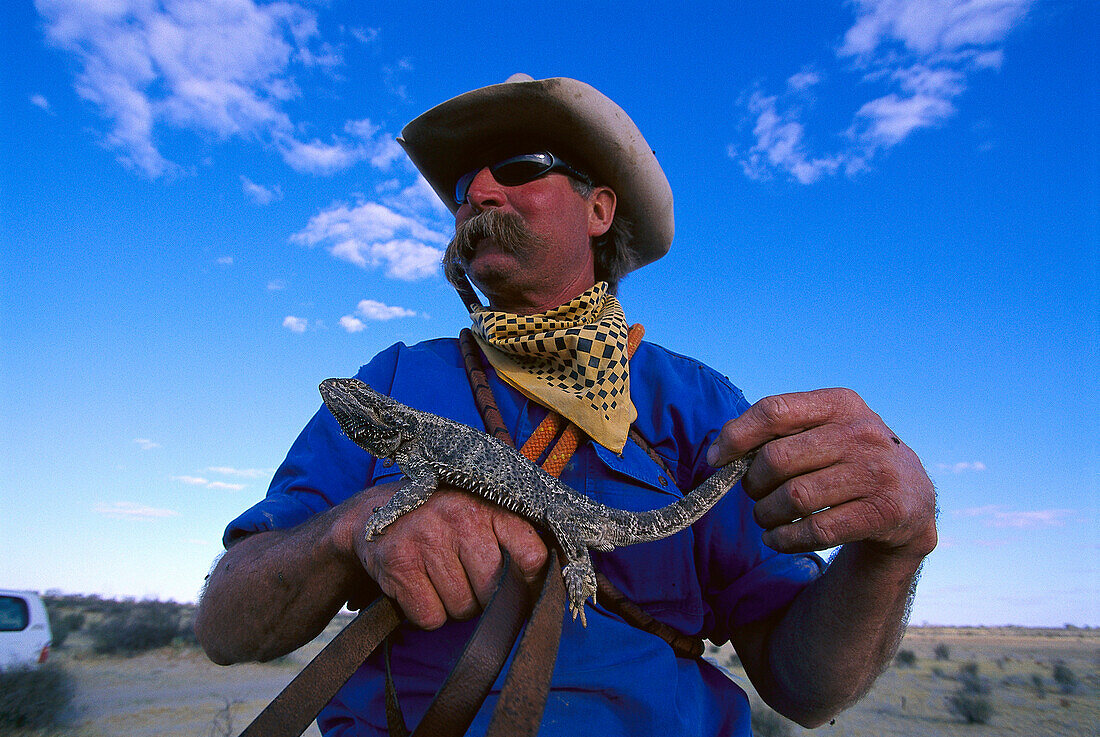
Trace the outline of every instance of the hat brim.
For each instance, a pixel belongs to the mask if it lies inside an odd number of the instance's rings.
[[[658,259],[669,250],[674,232],[672,191],[654,153],[635,124],[619,106],[591,86],[570,78],[553,78],[541,80],[513,81],[473,90],[435,106],[406,125],[397,141],[452,213],[459,208],[454,199],[454,183],[466,172],[500,157],[546,149],[559,156],[616,192],[617,212],[632,222],[632,265],[634,269]]]

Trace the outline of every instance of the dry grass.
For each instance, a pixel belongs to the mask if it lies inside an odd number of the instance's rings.
[[[914,667],[889,669],[864,700],[841,715],[834,724],[810,732],[791,724],[789,734],[829,737],[910,737],[914,735],[976,736],[1017,735],[1029,737],[1100,736],[1100,630],[1044,630],[1013,628],[911,628],[901,646],[917,655]],[[131,658],[92,655],[78,632],[56,658],[76,679],[77,694],[66,716],[66,726],[44,733],[25,733],[37,737],[153,737],[212,737],[239,733],[345,622],[346,618],[331,625],[318,640],[277,663],[226,667],[213,666],[194,648],[167,648]],[[947,700],[960,686],[956,678],[961,664],[975,662],[982,677],[990,680],[993,714],[988,725],[968,725],[948,711]],[[707,656],[727,668],[732,677],[755,698],[742,670],[731,660],[732,650],[722,649]],[[1073,671],[1079,682],[1075,693],[1063,695],[1053,679],[1053,668],[1060,661]],[[948,644],[951,659],[936,661],[933,652],[938,644]],[[1042,679],[1042,697],[1034,682],[1036,674]],[[305,734],[319,736],[315,725]]]
[[[900,648],[915,652],[916,661],[913,667],[889,667],[864,700],[840,715],[833,724],[811,731],[792,724],[790,734],[829,737],[910,737],[916,735],[963,737],[1014,735],[1030,737],[1100,737],[1100,630],[1001,628],[924,628],[910,628]],[[948,699],[961,687],[957,678],[961,665],[975,663],[982,678],[988,680],[990,692],[986,697],[994,710],[988,725],[968,724],[948,710]],[[1053,677],[1054,665],[1063,661],[1080,679],[1075,694],[1060,694]],[[754,698],[755,694],[736,662],[727,667],[732,677]],[[707,657],[722,665],[730,664],[731,651],[724,649]],[[933,653],[938,644],[948,644],[950,660],[936,660]],[[1045,688],[1037,689],[1034,678],[1038,674]]]

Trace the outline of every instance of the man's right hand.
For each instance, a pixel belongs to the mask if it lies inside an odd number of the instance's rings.
[[[334,531],[338,547],[356,559],[384,592],[396,601],[413,625],[429,630],[440,628],[448,619],[464,620],[476,616],[489,602],[502,568],[502,550],[507,550],[521,575],[532,582],[546,563],[548,549],[534,527],[525,519],[474,495],[451,487],[441,487],[420,507],[400,517],[369,542],[364,536],[365,524],[376,508],[386,503],[402,484],[392,482],[367,489],[344,503]]]

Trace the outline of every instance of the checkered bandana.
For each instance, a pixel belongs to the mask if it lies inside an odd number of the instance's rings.
[[[617,453],[625,446],[630,426],[638,415],[630,398],[627,347],[628,328],[620,303],[608,291],[606,282],[600,282],[568,303],[538,315],[524,316],[482,308],[471,313],[472,331],[486,356],[501,378],[528,397],[556,411],[571,421],[601,445]]]

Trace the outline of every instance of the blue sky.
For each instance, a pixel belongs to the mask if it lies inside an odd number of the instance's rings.
[[[941,545],[927,562],[912,621],[951,624],[1100,625],[1097,532],[1100,299],[1097,109],[1098,5],[1088,2],[1013,0],[858,0],[854,2],[667,4],[593,6],[582,3],[370,7],[343,0],[281,3],[39,0],[4,5],[0,133],[0,326],[2,383],[0,585],[194,601],[226,522],[258,499],[296,434],[319,405],[318,381],[351,373],[389,344],[458,333],[464,312],[436,266],[452,223],[392,140],[406,121],[446,98],[519,72],[584,79],[623,105],[655,148],[676,194],[677,235],[670,255],[625,280],[620,293],[629,321],[644,323],[649,339],[701,359],[728,376],[750,397],[836,385],[853,387],[917,451],[940,490]]]

